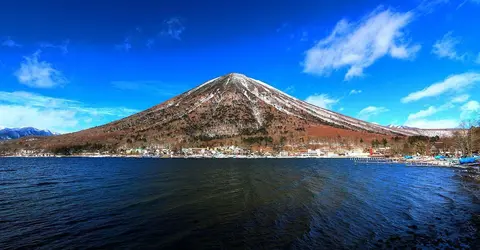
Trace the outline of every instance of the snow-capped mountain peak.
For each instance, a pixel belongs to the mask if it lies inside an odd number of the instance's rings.
[[[18,139],[19,138],[27,136],[46,136],[59,135],[56,133],[54,133],[49,130],[43,130],[31,127],[24,127],[20,128],[6,128],[0,129],[0,140]]]

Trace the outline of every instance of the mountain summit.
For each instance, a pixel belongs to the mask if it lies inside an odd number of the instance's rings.
[[[230,145],[263,144],[303,143],[312,138],[331,137],[353,137],[357,139],[377,135],[397,136],[422,134],[420,130],[414,130],[397,127],[386,127],[349,117],[305,102],[291,96],[261,81],[250,78],[242,74],[232,73],[210,80],[192,89],[165,102],[144,111],[114,122],[101,126],[74,133],[43,139],[38,142],[41,147],[74,146],[83,147],[97,147],[114,149],[141,146],[149,146],[154,145],[168,147],[176,145],[182,146]]]

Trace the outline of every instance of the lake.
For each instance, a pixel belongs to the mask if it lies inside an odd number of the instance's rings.
[[[400,165],[356,165],[348,159],[159,159],[107,158],[0,158],[0,249],[34,248],[43,249],[84,248],[198,249],[267,248],[305,249],[438,247],[473,248],[480,246],[480,204],[477,193],[479,185],[465,180],[457,170],[447,168],[411,167]]]

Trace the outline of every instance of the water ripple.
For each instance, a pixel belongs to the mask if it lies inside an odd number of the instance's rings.
[[[31,159],[13,158],[0,160],[0,249],[34,248],[47,249],[82,248],[200,249],[231,248],[289,248],[293,249],[358,248],[473,248],[479,244],[480,206],[478,196],[479,184],[464,181],[454,170],[446,168],[417,168],[398,165],[356,165],[347,160],[291,160],[259,159],[255,160],[155,159],[119,159],[47,158]]]

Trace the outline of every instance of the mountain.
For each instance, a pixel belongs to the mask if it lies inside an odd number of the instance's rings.
[[[388,125],[387,127],[396,129],[400,131],[403,131],[404,134],[411,136],[418,135],[422,136],[435,137],[435,136],[442,137],[449,137],[453,136],[454,132],[462,130],[463,129],[424,129],[412,127],[404,126],[392,125]]]
[[[383,136],[385,137],[417,135],[418,132],[402,128],[386,127],[349,117],[302,101],[280,91],[265,83],[237,73],[233,73],[212,79],[182,94],[144,111],[108,124],[77,132],[30,142],[28,147],[37,148],[72,148],[88,150],[93,149],[110,149],[129,148],[141,146],[175,147],[188,146],[237,145],[303,143],[310,139],[321,140],[328,138],[332,140],[345,139],[366,140]]]
[[[16,139],[27,136],[49,136],[56,135],[56,133],[54,133],[48,130],[42,130],[31,127],[26,127],[22,128],[6,128],[0,129],[0,140],[5,140]]]

